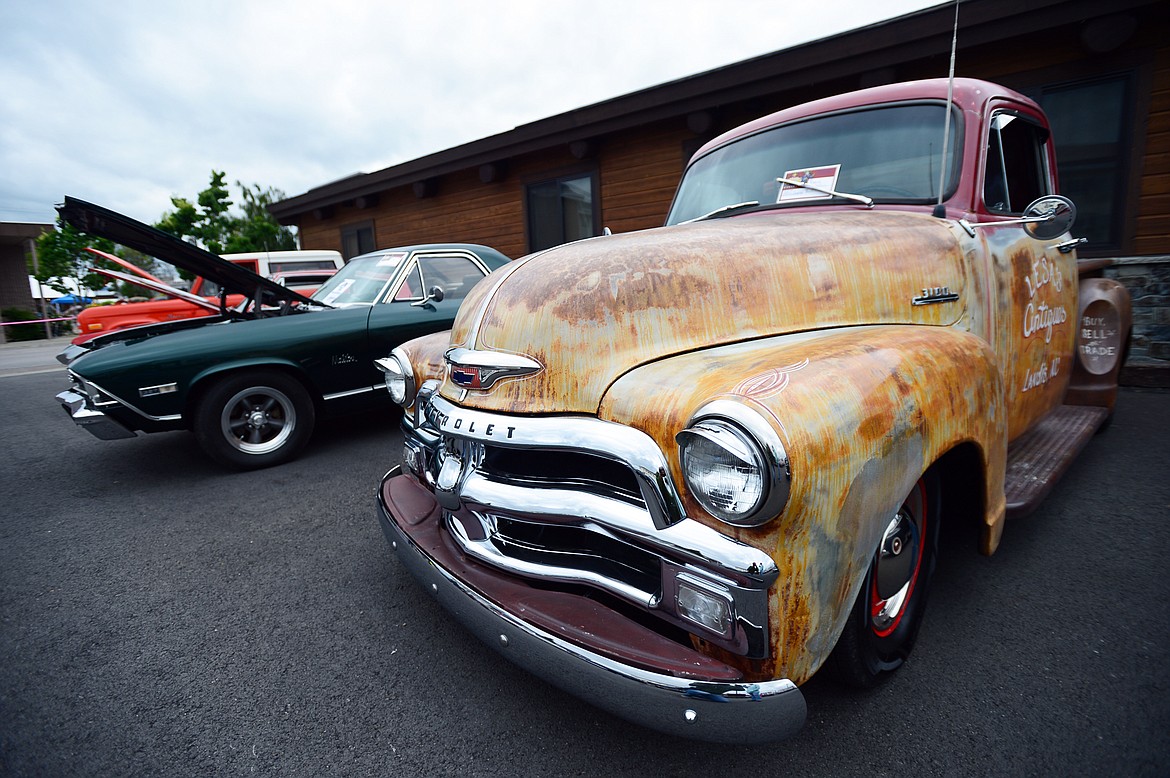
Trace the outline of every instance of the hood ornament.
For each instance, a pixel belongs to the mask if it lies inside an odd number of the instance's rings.
[[[453,383],[466,389],[488,390],[501,379],[527,376],[538,372],[543,369],[543,365],[534,359],[525,356],[500,352],[472,350],[460,347],[448,349],[445,355],[445,360],[449,367],[449,374]]]

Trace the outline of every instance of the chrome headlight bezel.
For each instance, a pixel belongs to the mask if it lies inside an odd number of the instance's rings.
[[[765,523],[778,515],[788,500],[791,476],[789,458],[777,433],[757,412],[737,402],[724,400],[709,403],[698,410],[688,422],[687,427],[676,435],[681,466],[687,490],[708,513],[726,524],[741,527],[754,527]],[[703,484],[692,478],[688,450],[695,445],[714,446],[723,450],[730,461],[739,462],[748,478],[759,478],[759,493],[748,499],[744,506],[729,510],[724,502],[704,491]]]
[[[408,407],[413,403],[416,393],[414,372],[409,360],[399,348],[394,348],[389,356],[375,361],[375,365],[383,374],[385,385],[393,401],[400,406]]]

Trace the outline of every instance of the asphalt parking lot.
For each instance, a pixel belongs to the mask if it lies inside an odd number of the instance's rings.
[[[398,460],[401,438],[392,415],[341,419],[323,425],[301,459],[276,469],[230,474],[209,462],[185,432],[102,442],[75,428],[52,399],[65,385],[64,371],[33,366],[0,371],[0,775],[17,775],[740,775],[1170,775],[1170,391],[1124,389],[1117,414],[1035,515],[1008,525],[999,553],[987,559],[974,552],[974,534],[954,530],[945,538],[924,629],[911,662],[887,685],[869,693],[846,692],[816,678],[805,687],[810,720],[795,739],[762,747],[713,746],[662,736],[619,721],[521,672],[455,626],[390,556],[375,519],[374,492],[381,474]]]

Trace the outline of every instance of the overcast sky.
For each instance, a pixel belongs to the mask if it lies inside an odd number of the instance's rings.
[[[276,188],[291,196],[358,172],[371,172],[580,107],[938,4],[921,0],[741,0],[593,0],[585,4],[545,0],[424,0],[417,2],[266,0],[0,0],[0,221],[54,222],[54,204],[71,194],[153,224],[169,209],[171,196],[193,197],[208,184],[211,169],[225,171],[228,181]]]

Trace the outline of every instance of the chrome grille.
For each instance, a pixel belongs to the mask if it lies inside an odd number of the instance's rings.
[[[416,409],[403,419],[406,436],[404,464],[435,496],[451,539],[466,556],[537,586],[588,592],[588,596],[610,598],[647,626],[660,630],[700,631],[703,638],[738,654],[756,658],[768,655],[768,589],[778,576],[776,564],[766,553],[685,516],[662,450],[646,433],[625,425],[585,416],[515,416],[460,407],[423,386]],[[699,579],[728,601],[727,629],[721,633],[678,612],[680,579]]]
[[[484,449],[480,470],[484,476],[501,483],[537,489],[551,488],[578,491],[619,500],[644,508],[645,503],[633,472],[623,464],[591,453],[551,449],[519,449],[487,445]]]
[[[658,595],[661,581],[661,564],[658,558],[627,543],[585,528],[535,523],[497,517],[492,541],[505,555],[535,564],[564,567],[591,573],[606,579],[615,580],[642,591]]]

